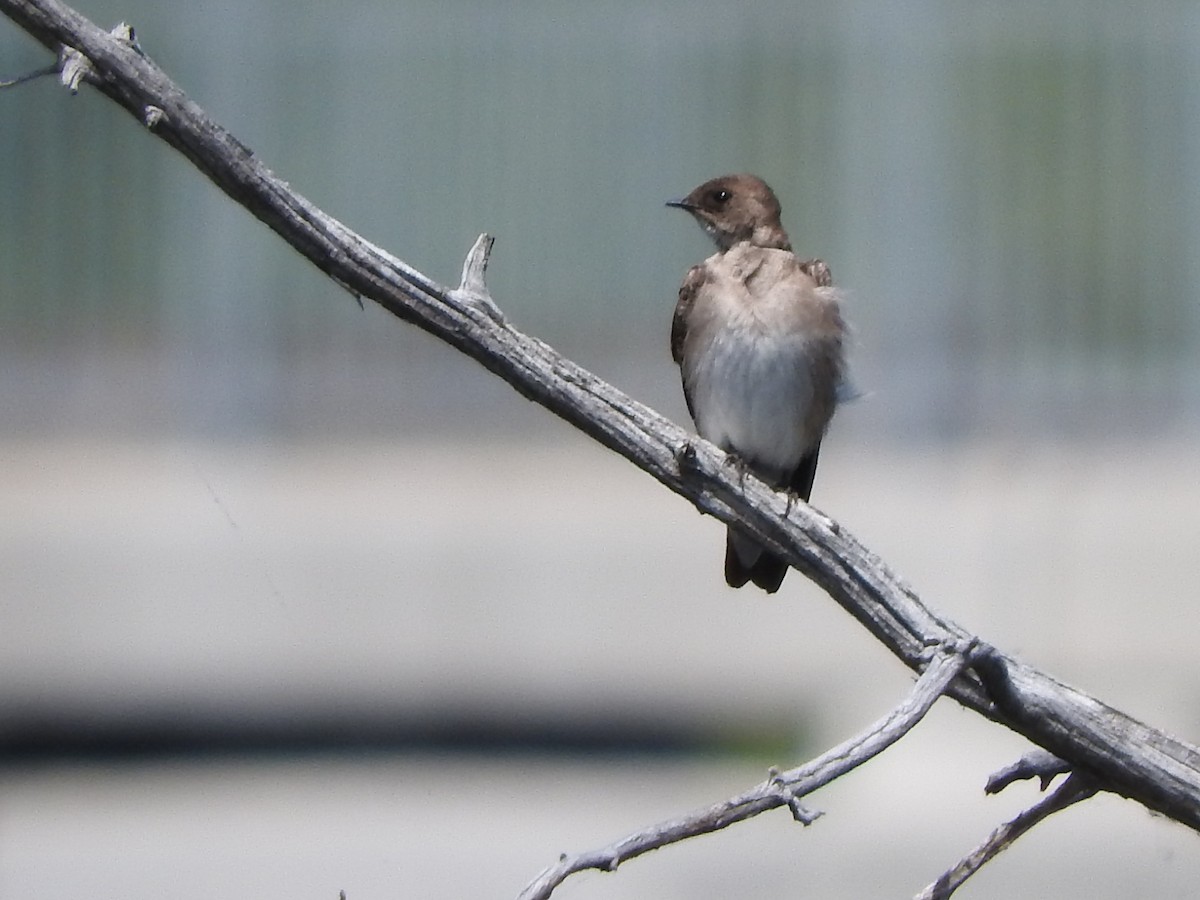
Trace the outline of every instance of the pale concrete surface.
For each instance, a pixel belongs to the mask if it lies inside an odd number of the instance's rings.
[[[722,530],[621,460],[580,440],[541,443],[522,446],[55,443],[9,441],[0,446],[0,717],[22,710],[96,719],[164,709],[221,718],[286,716],[314,710],[435,715],[448,707],[483,716],[658,717],[733,729],[781,720],[808,738],[795,759],[643,760],[423,758],[10,769],[0,789],[0,895],[18,897],[207,897],[231,893],[283,897],[510,896],[560,851],[601,844],[645,823],[716,800],[760,780],[767,763],[790,764],[870,722],[903,694],[909,676],[821,593],[793,573],[775,598],[727,590],[720,581]],[[901,449],[850,447],[834,435],[823,459],[814,500],[898,569],[930,603],[982,636],[1143,719],[1193,740],[1200,738],[1200,671],[1194,650],[1200,612],[1193,602],[1200,514],[1192,440],[1162,441],[1143,447],[990,445]],[[829,815],[803,830],[780,814],[564,887],[562,897],[907,897],[1036,795],[1027,785],[984,799],[983,780],[1026,748],[1020,740],[949,705],[883,758],[813,799]],[[1194,834],[1107,797],[1044,825],[963,897],[1192,897],[1200,868]]]
[[[598,847],[638,828],[731,795],[761,779],[762,767],[750,761],[667,759],[488,759],[448,756],[379,758],[358,762],[327,759],[68,768],[8,774],[0,783],[0,893],[6,897],[206,900],[215,896],[329,900],[345,889],[349,899],[511,897],[561,852]],[[984,772],[1017,750],[1009,740],[994,744],[951,708],[892,751],[809,801],[826,814],[806,830],[781,811],[630,861],[615,874],[586,873],[562,885],[557,895],[570,900],[806,897],[854,900],[911,896],[998,823],[1037,796],[1030,786],[1020,786],[1012,797],[984,798],[980,789]],[[958,894],[965,898],[1193,898],[1200,870],[1195,834],[1116,798],[1104,797],[1053,818],[988,867]]]

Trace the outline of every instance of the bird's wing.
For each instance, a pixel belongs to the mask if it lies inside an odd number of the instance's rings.
[[[801,460],[798,466],[792,473],[787,486],[805,502],[809,502],[816,471],[820,446],[819,441]]]
[[[687,331],[687,319],[698,291],[706,279],[705,266],[702,264],[691,267],[679,289],[678,298],[673,317],[670,342],[672,357],[677,364],[682,364],[684,347]]]
[[[671,351],[673,360],[680,366],[684,396],[689,414],[695,422],[695,413],[687,368],[684,364],[684,352],[687,333],[689,316],[698,294],[708,280],[704,265],[697,265],[690,269],[679,290],[678,299],[673,318],[671,332]]]

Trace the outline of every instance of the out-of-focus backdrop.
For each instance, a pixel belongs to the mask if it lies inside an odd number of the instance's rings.
[[[0,94],[0,896],[29,898],[386,897],[510,896],[562,851],[597,846],[640,826],[730,795],[860,729],[903,696],[911,678],[821,593],[794,573],[774,598],[722,586],[722,527],[432,339],[343,293],[129,117],[89,88],[74,97],[48,78]],[[1158,726],[1200,740],[1196,533],[1200,532],[1200,304],[1200,8],[1193,3],[695,2],[181,3],[81,0],[79,10],[106,27],[123,20],[187,93],[313,202],[431,276],[450,283],[480,230],[498,236],[489,283],[513,322],[680,422],[687,419],[666,344],[677,281],[710,248],[694,225],[662,202],[724,171],[756,171],[777,189],[797,251],[829,261],[856,329],[854,376],[865,397],[838,413],[813,499],[904,574],[930,603],[988,640]],[[1024,742],[948,705],[887,755],[811,800],[829,814],[805,830],[780,813],[563,887],[564,898],[909,896],[1037,795],[1027,786],[984,799],[984,778],[1025,750]],[[963,890],[964,897],[1190,897],[1200,873],[1195,834],[1105,796],[1047,823]],[[0,75],[45,66],[49,55],[10,23],[0,22]]]

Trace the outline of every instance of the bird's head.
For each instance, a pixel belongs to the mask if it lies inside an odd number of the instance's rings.
[[[687,210],[722,251],[740,242],[747,241],[756,246],[790,250],[790,241],[780,222],[780,204],[771,188],[761,179],[752,175],[739,174],[722,176],[706,182],[681,199],[668,201],[666,205]]]

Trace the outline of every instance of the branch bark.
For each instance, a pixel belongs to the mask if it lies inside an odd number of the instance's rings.
[[[58,0],[0,0],[0,11],[61,57],[66,49],[77,51],[92,63],[82,77],[187,158],[215,184],[356,297],[371,299],[398,317],[433,334],[479,362],[527,398],[537,402],[624,457],[708,514],[738,527],[781,556],[818,585],[909,667],[920,671],[930,644],[959,645],[971,639],[966,629],[926,607],[911,588],[840,525],[804,503],[792,502],[749,474],[734,469],[716,447],[695,437],[507,323],[487,294],[482,278],[490,240],[477,244],[460,289],[445,288],[364,239],[308,202],[270,171],[249,148],[198,108],[128,36],[106,32]],[[1200,751],[1113,708],[992,647],[982,649],[971,672],[962,672],[946,691],[961,704],[1016,731],[1093,778],[1101,788],[1119,793],[1200,831]]]

